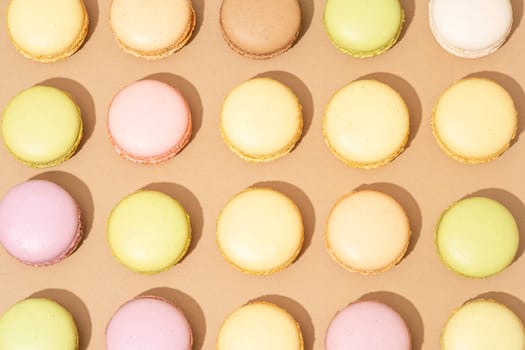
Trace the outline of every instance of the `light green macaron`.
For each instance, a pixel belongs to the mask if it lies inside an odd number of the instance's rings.
[[[151,274],[160,272],[168,269],[179,262],[185,255],[189,247],[191,239],[191,229],[189,216],[181,204],[171,197],[163,193],[155,191],[138,191],[122,199],[112,211],[107,224],[107,238],[113,255],[124,265],[135,272]]]
[[[516,222],[510,211],[497,201],[483,197],[473,197],[458,201],[446,210],[442,216],[437,226],[435,240],[438,252],[443,262],[453,271],[466,277],[477,278],[484,278],[497,274],[512,263],[517,253],[519,244],[519,234]]]
[[[324,12],[324,24],[332,43],[340,50],[355,57],[364,58],[380,55],[389,49],[397,42],[403,27],[404,13],[399,0],[327,0]]]
[[[51,300],[43,298],[31,298],[19,302],[14,305],[5,312],[0,319],[0,349],[4,350],[27,349],[50,350],[77,350],[79,340],[78,331],[73,318],[69,311],[57,303]]]
[[[6,146],[12,155],[26,165],[37,168],[44,168],[60,164],[71,157],[76,151],[82,138],[83,127],[80,109],[70,96],[65,92],[55,88],[46,86],[35,86],[21,92],[11,100],[3,112],[1,128],[2,137]]]

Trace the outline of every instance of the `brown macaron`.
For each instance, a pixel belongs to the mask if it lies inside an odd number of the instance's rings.
[[[220,12],[220,25],[224,39],[231,48],[243,56],[255,59],[266,59],[282,54],[291,48],[298,38],[301,28],[301,7],[298,0],[223,0]]]

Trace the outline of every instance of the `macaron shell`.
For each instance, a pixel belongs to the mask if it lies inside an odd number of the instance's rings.
[[[479,278],[489,277],[501,271],[511,264],[517,254],[519,243],[519,234],[517,225],[514,218],[507,208],[492,199],[481,197],[472,197],[457,202],[445,211],[437,224],[435,240],[438,252],[442,260],[452,271],[468,277]]]
[[[80,216],[80,211],[75,201],[67,192],[57,185],[48,181],[32,180],[13,187],[0,202],[0,241],[7,252],[25,264],[40,266],[50,265],[58,262],[72,253],[80,242],[82,235]]]
[[[502,46],[511,32],[513,21],[513,11],[511,1],[505,0],[430,0],[429,7],[431,29],[438,43],[447,51],[457,56],[467,58],[476,58],[485,56],[492,53]]]
[[[411,234],[409,220],[401,205],[391,197],[380,192],[372,191],[358,191],[349,194],[336,203],[329,215],[326,230],[326,241],[330,254],[338,263],[347,269],[365,274],[384,272],[396,265],[403,257],[408,247]]]
[[[166,57],[181,49],[190,39],[195,26],[195,16],[191,0],[158,0],[154,1],[146,0],[112,0],[110,15],[111,26],[116,39],[122,49],[129,53],[142,58],[151,59],[158,59]]]
[[[495,349],[516,350],[521,350],[525,348],[525,335],[522,322],[517,315],[503,305],[491,300],[474,300],[457,309],[451,316],[444,327],[441,337],[441,350],[491,350]]]
[[[153,80],[142,80],[124,88],[114,98],[109,109],[107,127],[111,142],[118,153],[127,159],[132,161],[149,164],[156,164],[167,160],[175,156],[190,141],[192,130],[191,112],[187,102],[179,91],[167,84]]]
[[[53,62],[70,56],[78,50],[83,43],[88,33],[89,21],[87,11],[83,0],[49,0],[45,1],[25,0],[11,0],[8,6],[7,23],[9,37],[19,52],[27,58],[43,62]]]
[[[332,43],[340,50],[355,57],[364,58],[378,55],[383,53],[393,46],[397,41],[399,37],[403,26],[404,18],[404,12],[398,0],[377,0],[373,1],[365,0],[327,0],[324,11],[324,24]]]
[[[134,299],[121,306],[118,311],[114,314],[107,327],[106,332],[106,350],[142,350],[146,349],[167,350],[191,350],[192,346],[192,333],[190,325],[182,312],[172,304],[166,300],[158,297],[147,296]]]
[[[124,265],[134,271],[142,273],[157,273],[168,269],[180,261],[187,252],[191,239],[191,228],[189,218],[184,208],[172,197],[157,191],[138,191],[122,199],[113,210],[108,220],[107,231],[107,238],[111,249],[115,257]]]
[[[327,331],[325,342],[326,350],[346,350],[350,349],[369,350],[410,350],[411,346],[410,333],[404,321],[398,313],[385,304],[373,301],[361,301],[349,305],[348,307],[337,313],[331,322]]]
[[[275,80],[268,78],[254,78],[241,84],[229,93],[224,102],[221,114],[220,127],[223,138],[231,150],[245,160],[260,162],[274,160],[287,154],[294,148],[302,133],[303,124],[302,107],[297,97],[290,88]]]
[[[255,302],[246,305],[238,309],[228,316],[221,327],[217,341],[217,350],[271,350],[275,349],[298,350],[303,350],[303,339],[300,327],[293,317],[286,311],[275,305],[265,302]]]
[[[396,91],[386,84],[373,80],[357,80],[347,85],[334,94],[325,110],[323,122],[323,131],[325,140],[329,148],[335,156],[351,167],[370,169],[379,167],[388,164],[403,152],[407,144],[410,131],[410,118],[407,106],[403,99]]]
[[[0,349],[4,350],[25,349],[52,350],[78,350],[78,331],[72,316],[65,308],[53,301],[47,299],[31,298],[19,302],[6,311],[0,319]]]
[[[221,30],[225,40],[231,48],[244,56],[252,58],[270,58],[285,52],[295,43],[301,28],[301,6],[297,0],[223,0],[221,7],[220,18]]]
[[[434,135],[442,149],[450,156],[459,161],[472,164],[489,162],[497,158],[508,149],[517,132],[518,120],[517,111],[513,99],[505,89],[494,81],[482,78],[468,78],[456,82],[443,93],[434,108],[432,119],[432,127]]]
[[[10,153],[23,163],[32,167],[41,168],[57,165],[68,159],[75,153],[82,138],[83,126],[80,109],[66,92],[52,87],[44,86],[35,86],[21,92],[12,99],[4,110],[1,124],[3,140]]]
[[[301,214],[296,204],[282,193],[270,189],[256,188],[251,188],[240,193],[230,200],[220,214],[217,220],[217,240],[220,250],[227,261],[243,272],[255,274],[268,274],[280,271],[292,263],[296,258],[301,250],[304,239],[304,229]]]

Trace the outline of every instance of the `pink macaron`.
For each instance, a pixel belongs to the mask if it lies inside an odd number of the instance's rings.
[[[106,329],[106,350],[142,350],[146,349],[165,350],[191,350],[193,342],[191,327],[182,311],[165,299],[155,296],[142,296],[129,301],[120,307],[109,322]]]
[[[388,306],[382,303],[374,301],[360,301],[350,305],[337,313],[331,322],[327,331],[325,342],[325,346],[326,350],[345,350],[349,349],[370,350],[411,350],[411,339],[409,330],[405,322],[399,314]]]
[[[110,106],[108,114],[107,127],[111,143],[119,154],[130,161],[146,164],[157,164],[169,160],[182,150],[190,140],[192,132],[192,125],[190,108],[186,100],[180,92],[172,86],[156,80],[141,80],[125,87],[115,96]]]
[[[59,186],[51,182],[42,180],[29,180],[10,189],[0,202],[0,242],[8,253],[23,263],[33,266],[45,266],[57,263],[70,255],[75,251],[82,239],[82,227],[79,207],[71,195]]]

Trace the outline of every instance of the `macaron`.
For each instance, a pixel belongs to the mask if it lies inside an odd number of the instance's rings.
[[[410,118],[408,108],[402,97],[393,89],[389,86],[376,80],[357,80],[340,89],[331,99],[326,107],[323,122],[323,131],[325,140],[329,148],[336,157],[351,167],[367,169],[381,167],[391,162],[403,152],[407,144],[410,131]],[[370,5],[383,1],[374,1]]]
[[[232,151],[244,160],[256,162],[264,162],[277,159],[291,152],[300,138],[302,133],[303,122],[302,113],[302,107],[297,97],[292,90],[285,85],[270,78],[254,78],[241,84],[231,91],[225,100],[222,109],[220,121],[220,128],[222,136],[225,142]]]
[[[7,252],[22,263],[33,266],[45,266],[58,263],[73,253],[81,242],[83,234],[80,209],[75,201],[68,192],[54,183],[42,180],[31,180],[15,186],[6,193],[0,202],[0,242]]]
[[[7,26],[8,34],[17,51],[27,58],[45,63],[57,61],[71,56],[81,47],[87,36],[89,23],[88,14],[83,0],[56,0],[46,1],[24,0],[10,0],[7,9]]]
[[[395,311],[390,307],[382,303],[375,301],[359,301],[349,305],[344,309],[338,312],[332,320],[327,331],[325,341],[325,350],[345,350],[349,349],[370,350],[412,350],[410,332],[403,318]]]
[[[519,244],[519,234],[516,222],[509,210],[497,201],[483,197],[471,197],[456,202],[443,213],[436,227],[435,240],[438,253],[444,264],[451,270],[466,277],[477,278],[485,278],[499,273],[511,264],[516,256]]]
[[[325,238],[327,247],[330,254],[335,261],[348,270],[365,274],[371,274],[384,272],[390,269],[400,262],[408,249],[411,233],[409,220],[403,208],[395,199],[384,193],[370,190],[363,190],[350,193],[339,200],[332,209],[327,220]]]
[[[497,50],[504,44],[511,32],[513,21],[513,12],[511,0],[429,0],[429,19],[432,32],[439,45],[451,54],[465,58],[477,58],[489,55]]]
[[[301,29],[301,7],[298,0],[223,0],[220,11],[220,26],[223,37],[230,48],[243,56],[255,59],[265,59],[279,55],[289,50],[297,40]]]
[[[297,257],[302,247],[304,239],[304,230],[302,218],[299,208],[290,198],[280,192],[266,188],[249,188],[239,193],[229,201],[221,212],[217,220],[217,243],[222,254],[227,261],[242,272],[259,275],[265,275],[280,271],[289,266]]]
[[[517,315],[505,306],[493,300],[478,299],[467,303],[453,312],[443,329],[441,335],[441,350],[491,350],[495,349],[516,350],[521,350],[525,348],[525,336],[523,323]]]
[[[517,132],[518,118],[516,107],[510,94],[499,84],[491,80],[483,78],[466,78],[455,83],[442,94],[434,108],[432,118],[432,130],[437,141],[446,154],[458,161],[472,164],[485,163],[496,159],[508,149]]]
[[[48,350],[78,350],[79,336],[77,327],[71,313],[59,304],[51,300],[42,298],[30,298],[19,302],[9,308],[0,318],[0,349],[5,350],[31,349]]]
[[[287,350],[303,350],[304,346],[302,334],[300,327],[296,320],[285,310],[273,304],[266,302],[253,302],[239,308],[229,315],[221,326],[216,344],[217,350],[274,350],[278,349]]]
[[[108,114],[107,127],[110,140],[117,153],[131,161],[146,164],[156,164],[164,162],[172,158],[182,150],[190,140],[192,133],[192,123],[189,105],[181,93],[175,88],[162,82],[154,80],[141,80],[125,87],[115,96],[110,106]]]
[[[404,17],[404,12],[399,0],[326,0],[324,12],[324,22],[325,28],[334,46],[343,52],[355,57],[364,58],[380,55],[390,49],[398,41],[403,27]]]
[[[171,55],[185,46],[192,36],[196,23],[195,13],[193,9],[191,0],[157,0],[153,1],[135,0],[112,0],[110,11],[110,24],[115,38],[120,47],[126,52],[138,57],[150,60],[160,59]]]
[[[192,330],[183,312],[168,300],[154,296],[142,296],[129,301],[120,307],[113,316],[107,326],[106,331],[106,350],[138,350],[151,349],[192,350]]]
[[[128,268],[136,272],[148,274],[157,273],[168,269],[182,260],[188,250],[191,240],[191,231],[190,218],[181,204],[172,197],[158,191],[142,190],[127,196],[118,203],[110,214],[107,225],[107,238],[111,251],[118,261]]]
[[[82,139],[83,127],[80,109],[68,93],[52,87],[44,86],[34,86],[19,93],[9,102],[3,113],[1,124],[1,130],[4,143],[12,155],[20,161],[29,166],[37,168],[51,167],[62,163],[74,155]]]

